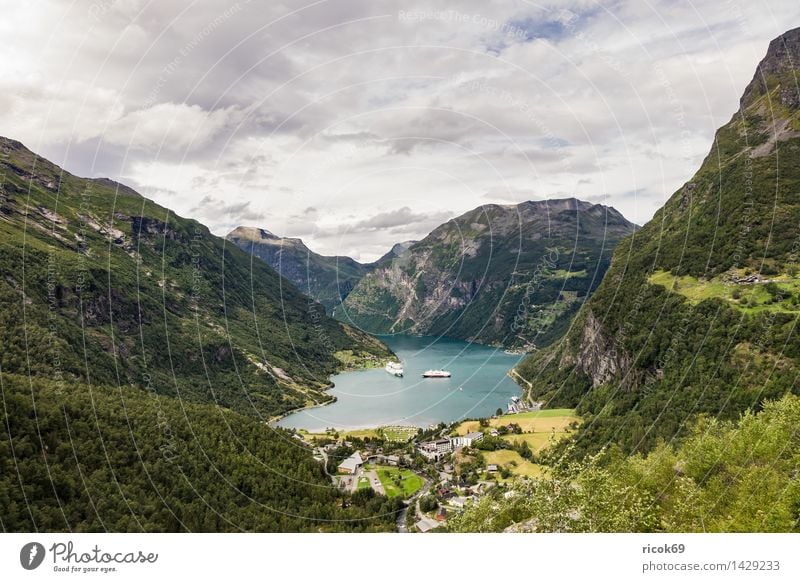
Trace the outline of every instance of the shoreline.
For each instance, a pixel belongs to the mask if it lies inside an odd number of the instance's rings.
[[[319,408],[331,405],[338,401],[337,396],[330,396],[330,399],[326,402],[310,404],[293,409],[279,415],[270,418],[266,423],[270,428],[284,428],[277,425],[280,421],[289,416],[304,411]],[[335,376],[347,372],[356,372],[377,369],[385,365],[391,359],[387,359],[375,366],[364,366],[352,368],[345,366],[330,377],[328,385],[321,389],[321,394],[326,394],[337,385],[331,380]],[[297,429],[287,429],[286,430],[299,430]]]
[[[329,429],[341,433],[377,430],[389,425],[411,427],[425,430],[442,422],[448,423],[470,418],[488,418],[495,414],[495,406],[505,411],[513,395],[524,399],[529,391],[516,372],[516,366],[523,356],[507,354],[497,347],[453,338],[431,338],[432,340],[447,339],[462,344],[466,344],[489,351],[478,351],[482,356],[494,362],[495,354],[503,357],[507,367],[497,371],[501,376],[489,378],[490,386],[471,384],[469,391],[477,391],[478,396],[468,396],[461,413],[458,408],[441,410],[428,414],[423,411],[405,410],[392,412],[391,408],[376,410],[374,414],[366,415],[358,412],[345,394],[332,395],[326,392],[327,399],[320,402],[310,402],[303,406],[296,407],[270,419],[268,424],[274,428],[280,428],[298,433],[323,434]],[[340,385],[350,386],[350,382],[366,385],[373,381],[382,383],[378,377],[359,380],[349,376],[340,382],[335,379],[340,375],[352,372],[365,372],[369,370],[382,370],[388,361],[396,361],[401,358],[392,351],[392,357],[380,359],[367,358],[358,368],[348,362],[331,376],[326,391]],[[293,415],[341,402],[345,403],[345,409],[340,412],[306,414],[285,425],[279,424]],[[499,388],[502,376],[508,378],[500,392],[508,396],[489,409],[481,403],[487,400],[494,402],[495,382]],[[412,344],[406,357],[411,357],[417,348]],[[425,336],[414,335],[413,339],[425,339]],[[451,388],[456,389],[461,382],[455,382]],[[464,382],[472,378],[464,376]]]

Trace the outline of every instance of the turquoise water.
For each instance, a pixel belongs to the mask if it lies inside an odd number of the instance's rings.
[[[520,356],[509,355],[498,349],[447,338],[393,336],[380,338],[399,356],[406,372],[403,378],[393,377],[382,369],[366,370],[339,374],[331,378],[336,387],[329,391],[338,398],[337,402],[326,406],[300,411],[284,418],[277,424],[287,428],[302,428],[314,432],[330,427],[342,430],[391,425],[411,425],[424,427],[441,422],[452,422],[463,418],[491,416],[499,408],[505,409],[510,397],[522,394],[519,386],[505,374],[520,361]],[[429,369],[445,369],[453,373],[450,379],[423,379],[420,374]]]

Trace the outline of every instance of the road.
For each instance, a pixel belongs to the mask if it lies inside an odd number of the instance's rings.
[[[409,507],[407,503],[400,511],[397,516],[396,525],[398,533],[408,533],[408,529],[406,525],[406,520]]]
[[[315,450],[317,450],[321,456],[323,460],[323,464],[324,472],[333,480],[333,476],[329,473],[327,468],[328,462],[328,457],[326,452],[323,447],[319,447]]]
[[[377,493],[382,495],[386,495],[385,489],[379,479],[375,470],[370,470],[365,473],[365,475],[369,480],[371,486],[373,490]]]
[[[431,527],[435,527],[439,524],[430,518],[424,516],[420,509],[419,502],[420,498],[428,493],[433,483],[426,478],[423,487],[413,496],[404,502],[405,506],[398,514],[396,524],[398,533],[408,533],[408,529],[406,525],[407,515],[409,508],[413,503],[415,515],[415,520],[420,521],[433,522]]]

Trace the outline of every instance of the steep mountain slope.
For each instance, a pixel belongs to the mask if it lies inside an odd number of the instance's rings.
[[[291,282],[303,293],[325,306],[327,313],[331,313],[350,292],[360,279],[371,270],[371,265],[362,264],[348,257],[338,256],[323,256],[313,252],[299,238],[280,238],[263,229],[239,226],[228,234],[226,238],[250,254],[264,261],[280,274]]]
[[[38,157],[14,140],[0,138],[0,343],[2,372],[54,378],[65,383],[81,379],[98,384],[129,386],[200,402],[215,403],[250,414],[272,416],[309,403],[326,401],[327,376],[342,366],[335,352],[351,350],[357,358],[376,358],[388,355],[385,347],[373,338],[325,317],[321,306],[310,301],[268,267],[214,235],[198,222],[180,217],[112,181],[81,179]]]
[[[703,411],[730,418],[749,407],[758,407],[762,399],[797,390],[800,350],[795,327],[800,313],[800,280],[797,276],[800,239],[800,93],[796,71],[800,61],[800,29],[793,29],[773,41],[741,99],[739,111],[716,134],[712,148],[695,176],[674,194],[650,222],[618,246],[611,265],[600,287],[579,313],[569,333],[557,344],[525,361],[517,370],[528,381],[533,398],[577,406],[587,417],[578,446],[593,450],[609,442],[618,442],[627,450],[650,448],[657,437],[671,438],[682,434],[690,417]]]
[[[395,531],[394,515],[402,502],[371,495],[372,491],[345,497],[330,482],[322,465],[285,432],[273,430],[258,419],[208,404],[192,404],[138,390],[69,383],[1,373],[3,428],[0,432],[0,532],[23,531],[124,532],[221,531]]]
[[[798,447],[800,443],[800,398],[788,394],[780,400],[767,403],[759,414],[743,414],[737,422],[700,419],[692,425],[688,438],[677,445],[662,443],[647,455],[614,455],[592,456],[577,462],[563,459],[550,469],[547,478],[514,482],[510,489],[497,488],[448,522],[448,530],[459,532],[799,532],[800,480],[798,476]]]
[[[338,318],[375,333],[407,333],[448,336],[507,346],[528,346],[545,344],[563,330],[578,307],[600,280],[608,265],[611,251],[619,240],[633,231],[634,226],[612,208],[571,199],[521,203],[515,206],[485,205],[451,220],[389,262],[382,262],[359,282],[336,313]]]

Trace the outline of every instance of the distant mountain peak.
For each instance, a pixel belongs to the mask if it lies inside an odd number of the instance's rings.
[[[30,151],[21,142],[4,136],[0,136],[0,147],[6,149],[21,150]]]
[[[263,228],[243,226],[238,226],[227,235],[228,240],[234,237],[243,240],[254,241],[258,241],[270,239],[278,239],[280,238],[269,231]]]
[[[390,250],[376,261],[375,262],[376,265],[388,260],[392,260],[403,255],[415,244],[420,241],[414,240],[409,240],[394,244]]]
[[[349,257],[343,256],[323,256],[309,249],[301,238],[279,237],[264,228],[239,226],[228,234],[225,238],[250,254],[264,261],[274,270],[290,281],[308,296],[320,302],[331,312],[352,289],[358,281],[371,267],[360,263]]]
[[[753,78],[746,88],[740,100],[741,109],[745,108],[780,85],[780,93],[776,96],[783,106],[795,109],[800,108],[800,94],[798,72],[800,65],[800,27],[787,31],[771,41],[766,54],[757,67]]]
[[[456,217],[437,227],[421,241],[397,245],[375,264],[375,269],[363,277],[344,301],[343,308],[336,315],[374,333],[416,333],[426,335],[444,335],[486,343],[524,347],[546,343],[567,325],[580,304],[596,285],[607,267],[611,251],[618,241],[635,230],[635,226],[613,209],[572,198],[532,201],[509,205],[485,204]],[[529,312],[519,315],[518,305],[531,305]]]

